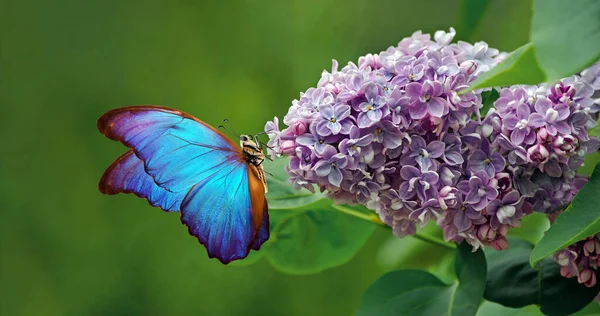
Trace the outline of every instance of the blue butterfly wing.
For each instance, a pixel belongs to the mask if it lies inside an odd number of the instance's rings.
[[[238,146],[217,130],[189,115],[179,111],[160,107],[146,106],[121,108],[110,111],[103,115],[98,121],[98,128],[104,135],[113,140],[119,141],[133,149],[138,157],[144,161],[146,171],[158,185],[172,192],[187,191],[194,185],[213,173],[216,168],[223,162],[229,159],[239,159],[243,157]]]
[[[132,193],[147,200],[152,206],[159,207],[164,210],[178,212],[186,192],[182,192],[176,193],[168,191],[155,183],[152,177],[145,172],[143,161],[138,158],[132,150],[129,150],[111,164],[104,173],[99,184],[99,188],[102,193],[111,195],[119,193]]]
[[[264,196],[264,188],[260,190],[252,190],[249,186],[255,176],[250,169],[238,162],[231,161],[222,165],[214,176],[205,179],[194,186],[183,201],[181,219],[184,224],[188,227],[190,234],[196,236],[200,242],[206,246],[209,256],[218,258],[224,263],[246,257],[251,248],[258,249],[268,237],[268,217],[266,213],[267,205]],[[257,219],[253,211],[254,207],[259,208],[261,216]],[[256,220],[260,220],[257,225]]]
[[[210,257],[216,257],[224,263],[246,257],[250,249],[258,249],[269,237],[267,206],[264,189],[255,169],[246,162],[239,147],[217,130],[189,115],[182,112],[166,108],[151,106],[141,106],[116,109],[108,112],[98,120],[98,129],[110,139],[120,141],[133,150],[135,154],[143,163],[143,169],[152,179],[157,186],[179,197],[185,194],[180,206],[182,222],[188,226],[190,232],[205,246]]]

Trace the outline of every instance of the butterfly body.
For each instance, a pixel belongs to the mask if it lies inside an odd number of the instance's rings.
[[[206,247],[209,257],[215,257],[224,263],[246,257],[251,249],[257,250],[269,237],[268,205],[265,196],[267,189],[262,163],[265,157],[260,147],[248,136],[240,136],[240,147],[216,129],[188,114],[168,108],[153,106],[138,106],[115,109],[104,114],[98,121],[98,129],[109,138],[120,142],[131,148],[108,167],[100,181],[99,189],[104,194],[132,193],[147,200],[152,205],[170,212],[180,212],[182,222],[188,227],[189,233],[197,238]]]

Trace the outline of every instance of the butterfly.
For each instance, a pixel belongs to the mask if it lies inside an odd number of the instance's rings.
[[[99,183],[99,191],[105,194],[132,193],[167,212],[179,212],[182,223],[187,226],[189,233],[197,238],[205,247],[210,258],[217,258],[224,264],[247,257],[251,249],[258,250],[269,237],[268,203],[265,196],[267,185],[262,164],[265,157],[256,139],[246,135],[240,136],[240,147],[217,129],[184,112],[159,106],[130,106],[111,110],[100,117],[97,123],[98,130],[111,140],[119,141],[130,148],[110,165],[103,174]]]

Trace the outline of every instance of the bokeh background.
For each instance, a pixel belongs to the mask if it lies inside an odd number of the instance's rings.
[[[399,267],[430,268],[444,254],[438,249],[410,239],[396,240],[386,230],[380,229],[350,263],[312,276],[285,275],[274,270],[264,259],[251,266],[226,266],[207,258],[204,248],[188,235],[177,214],[167,214],[130,195],[104,196],[97,191],[97,182],[104,169],[126,148],[105,138],[96,130],[96,119],[107,110],[127,105],[156,104],[181,109],[215,126],[228,117],[237,131],[251,133],[261,132],[266,120],[283,116],[298,93],[316,84],[323,69],[330,69],[332,57],[344,64],[362,55],[382,51],[418,29],[429,32],[459,24],[459,1],[337,0],[244,0],[216,1],[172,0],[62,0],[0,0],[0,157],[1,233],[0,315],[350,315],[364,289],[385,271]],[[469,40],[483,40],[500,49],[508,52],[528,41],[531,1],[493,1]]]

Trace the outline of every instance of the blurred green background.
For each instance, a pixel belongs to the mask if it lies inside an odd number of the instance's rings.
[[[126,148],[105,138],[96,130],[96,119],[107,110],[127,105],[156,104],[180,109],[216,126],[229,117],[237,131],[251,133],[261,132],[266,120],[283,116],[298,93],[316,84],[323,69],[330,69],[332,57],[344,64],[367,53],[378,53],[419,29],[429,33],[458,24],[459,1],[336,0],[240,1],[149,0],[145,1],[69,0],[62,1],[0,0],[0,127],[2,155],[0,166],[1,224],[0,313],[6,315],[351,315],[363,290],[383,272],[398,267],[431,267],[443,253],[438,249],[410,239],[396,240],[386,230],[380,229],[349,264],[311,276],[284,275],[274,270],[264,259],[252,266],[223,266],[216,260],[209,260],[203,247],[188,235],[177,214],[167,214],[130,195],[104,196],[97,191],[97,182],[104,169]],[[528,41],[531,2],[515,0],[492,2],[471,40],[485,40],[492,46],[508,52]]]

